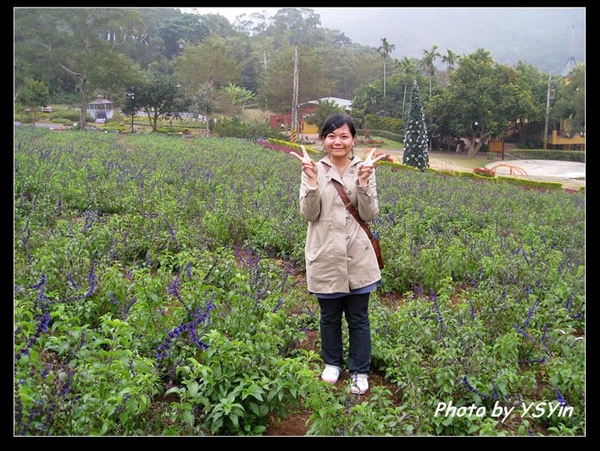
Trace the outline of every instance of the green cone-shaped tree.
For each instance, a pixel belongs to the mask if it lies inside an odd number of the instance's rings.
[[[428,141],[427,132],[422,105],[420,99],[420,91],[416,80],[415,79],[412,91],[404,142],[403,164],[413,166],[423,172],[425,168],[429,166]]]

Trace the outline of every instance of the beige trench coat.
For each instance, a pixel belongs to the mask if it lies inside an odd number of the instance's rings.
[[[307,177],[302,171],[300,190],[300,210],[302,217],[308,221],[305,254],[308,292],[319,294],[342,293],[367,286],[380,280],[381,274],[373,247],[365,231],[346,208],[337,191],[332,178],[342,181],[350,200],[354,204],[363,220],[369,222],[377,218],[379,214],[379,207],[377,195],[375,173],[371,175],[368,186],[359,187],[357,165],[363,161],[359,157],[354,157],[341,176],[336,166],[332,164],[328,155],[317,163],[317,187],[312,188],[307,185]],[[330,167],[328,172],[324,164]]]

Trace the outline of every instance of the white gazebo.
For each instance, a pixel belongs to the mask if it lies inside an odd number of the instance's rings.
[[[105,122],[113,117],[114,103],[107,99],[105,99],[101,96],[97,96],[95,100],[89,103],[87,110],[90,115],[95,122]]]

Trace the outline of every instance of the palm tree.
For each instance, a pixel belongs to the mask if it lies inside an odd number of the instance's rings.
[[[431,51],[423,50],[423,59],[422,59],[425,70],[428,75],[430,79],[429,88],[429,99],[431,99],[432,93],[432,80],[435,73],[435,68],[434,61],[442,55],[437,51],[438,47],[437,45],[433,45]]]
[[[366,131],[368,127],[365,120],[365,116],[371,113],[377,103],[377,95],[379,91],[374,84],[369,84],[357,88],[355,97],[353,101],[353,113],[362,116],[363,127]]]
[[[448,49],[446,55],[442,55],[441,58],[442,62],[446,64],[446,74],[445,80],[440,80],[443,86],[446,86],[449,82],[450,76],[454,69],[454,67],[460,57],[461,56]]]
[[[438,47],[437,45],[433,45],[431,51],[423,50],[423,57],[422,61],[426,71],[429,76],[429,100],[431,100],[432,92],[432,83],[433,77],[435,73],[435,69],[434,60],[442,55],[437,51]],[[431,112],[429,115],[429,130],[431,134]],[[432,141],[430,136],[429,145],[429,149],[431,152]]]
[[[446,55],[442,55],[441,58],[442,62],[447,64],[447,69],[448,73],[450,73],[454,70],[454,66],[460,57],[461,56],[448,49]]]
[[[387,38],[381,38],[381,45],[378,49],[378,51],[381,55],[383,59],[384,64],[383,81],[383,87],[384,107],[385,115],[387,116],[386,88],[386,64],[388,55],[395,49],[395,45],[388,42]]]
[[[418,70],[417,65],[418,60],[405,57],[400,61],[399,68],[400,72],[404,75],[405,80],[410,80],[414,79],[416,75]],[[402,117],[404,117],[407,89],[410,84],[406,83],[404,85],[404,90],[402,108]]]

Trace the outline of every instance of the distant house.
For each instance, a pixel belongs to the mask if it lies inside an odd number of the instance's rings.
[[[301,133],[308,134],[317,133],[318,131],[316,125],[312,125],[305,122],[305,117],[314,114],[319,103],[322,102],[332,102],[337,106],[343,108],[346,113],[350,113],[352,109],[352,102],[351,100],[334,97],[325,97],[318,99],[302,103],[298,105],[298,118],[300,125]],[[291,114],[272,115],[270,119],[270,127],[277,128],[287,129],[291,128]]]
[[[309,101],[298,105],[298,107],[304,111],[304,115],[312,108],[313,113],[317,105],[321,102],[333,102],[337,106],[343,108],[347,113],[351,112],[352,108],[352,100],[345,99],[336,97],[326,97],[316,100]]]
[[[95,122],[101,123],[105,123],[109,119],[113,118],[114,108],[114,102],[107,99],[105,99],[101,96],[97,96],[95,100],[89,103],[88,102],[88,106],[87,111]]]

